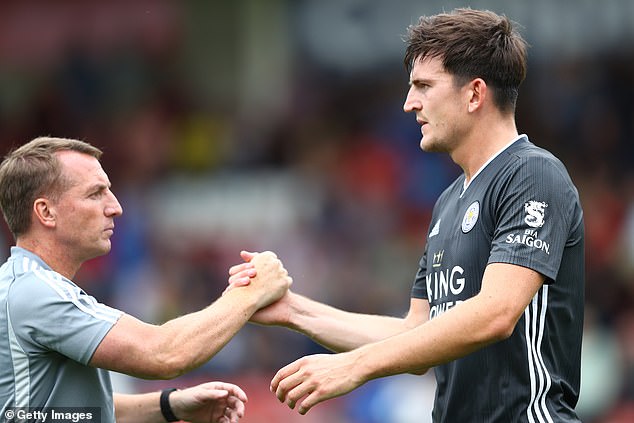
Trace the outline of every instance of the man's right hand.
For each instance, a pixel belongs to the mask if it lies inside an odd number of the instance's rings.
[[[280,299],[262,308],[252,315],[250,322],[263,325],[287,325],[290,320],[290,304],[295,295],[289,289]],[[241,251],[241,256],[244,262],[233,266],[229,269],[229,275],[228,284],[225,293],[233,289],[244,286],[249,285],[251,280],[258,274],[252,261],[257,254],[252,252],[245,251]]]
[[[288,274],[281,261],[277,257],[271,250],[256,254],[250,258],[250,263],[255,271],[255,275],[250,278],[249,286],[245,286],[245,289],[249,289],[257,291],[258,295],[257,305],[259,310],[277,301],[285,295],[292,283],[292,279]]]

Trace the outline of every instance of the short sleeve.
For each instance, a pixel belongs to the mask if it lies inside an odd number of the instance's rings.
[[[412,289],[410,294],[412,298],[424,299],[428,299],[428,294],[426,286],[426,273],[427,264],[426,266],[427,258],[427,244],[426,244],[424,252],[419,262],[419,267],[415,277]]]
[[[578,209],[578,195],[563,165],[555,157],[532,156],[522,159],[509,173],[496,196],[493,213],[497,219],[488,263],[501,262],[515,264],[532,269],[546,276],[551,281],[555,280],[570,231],[575,209]]]
[[[46,351],[55,351],[83,364],[88,364],[94,352],[103,338],[121,316],[122,312],[100,303],[93,297],[87,294],[76,285],[52,271],[40,269],[28,276],[20,278],[12,285],[8,305],[12,326],[20,343],[31,352]]]

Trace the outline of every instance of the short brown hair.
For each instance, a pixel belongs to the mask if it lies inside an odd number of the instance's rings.
[[[102,156],[101,150],[85,142],[72,139],[48,137],[38,137],[14,150],[8,154],[0,165],[0,207],[10,230],[16,238],[26,232],[30,228],[32,205],[36,198],[44,195],[54,200],[66,189],[66,183],[63,179],[61,165],[55,153],[70,150],[90,155],[98,159]]]
[[[525,78],[527,69],[527,43],[513,26],[516,24],[503,15],[488,11],[473,10],[468,8],[458,8],[449,13],[444,13],[431,16],[422,16],[417,24],[409,26],[406,40],[407,46],[404,62],[408,73],[412,71],[415,61],[433,57],[441,59],[445,70],[456,78],[456,83],[461,85],[474,78],[482,78],[493,90],[494,103],[502,111],[514,111],[520,85]]]

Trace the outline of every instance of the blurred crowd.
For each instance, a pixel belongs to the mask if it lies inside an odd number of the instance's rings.
[[[234,5],[199,2],[61,2],[4,2],[0,10],[0,153],[42,134],[83,139],[105,150],[103,165],[125,212],[116,222],[112,254],[86,263],[76,281],[101,301],[155,324],[206,306],[225,290],[230,265],[240,262],[239,250],[275,250],[295,280],[292,290],[348,310],[401,316],[409,306],[409,292],[424,246],[431,210],[438,195],[460,172],[448,157],[419,151],[420,130],[413,117],[401,111],[409,80],[398,54],[357,67],[341,68],[314,53],[298,33],[306,22],[301,3],[242,1]],[[580,412],[586,423],[634,422],[634,136],[634,43],[624,43],[590,55],[565,55],[530,61],[529,75],[520,93],[517,115],[519,130],[563,160],[578,187],[585,212],[587,264],[585,329]],[[403,376],[372,382],[351,394],[317,407],[306,418],[293,416],[267,392],[269,380],[280,367],[301,356],[324,351],[319,345],[291,331],[248,325],[208,364],[179,380],[159,383],[118,376],[114,380],[121,390],[139,391],[206,379],[237,382],[251,395],[245,422],[289,422],[394,423],[419,422],[430,413],[434,377]],[[0,255],[6,256],[13,239],[3,227]],[[401,34],[411,20],[398,23]],[[352,21],[364,8],[350,11]]]

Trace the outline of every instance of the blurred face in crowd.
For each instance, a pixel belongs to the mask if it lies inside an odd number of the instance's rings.
[[[108,253],[112,247],[110,239],[114,230],[114,218],[122,215],[122,209],[117,199],[110,189],[110,182],[99,161],[94,157],[74,151],[62,151],[56,153],[63,169],[62,174],[66,187],[57,201],[51,203],[51,210],[54,214],[55,220],[56,239],[61,248],[66,249],[74,258],[80,262]]]
[[[405,112],[415,112],[417,122],[421,125],[422,138],[420,144],[422,150],[432,152],[444,152],[449,153],[454,150],[465,133],[464,123],[467,107],[464,87],[457,86],[452,75],[445,71],[441,59],[434,57],[414,61],[410,77],[410,87],[403,107]]]

